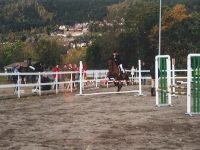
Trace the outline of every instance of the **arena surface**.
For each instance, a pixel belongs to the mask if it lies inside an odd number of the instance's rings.
[[[155,97],[150,96],[150,86],[143,86],[143,92],[147,96],[137,97],[133,93],[121,94],[86,96],[77,96],[76,93],[64,93],[57,95],[34,96],[20,99],[14,99],[0,100],[0,150],[64,150],[122,150],[145,149],[181,149],[185,150],[194,149],[200,149],[200,116],[195,116],[191,117],[185,115],[186,109],[186,96],[181,96],[172,99],[173,107],[159,108],[155,107]],[[116,90],[115,88],[111,88],[111,90]]]

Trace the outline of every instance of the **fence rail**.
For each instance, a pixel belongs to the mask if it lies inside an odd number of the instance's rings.
[[[19,98],[20,98],[22,94],[19,90],[25,90],[28,88],[38,88],[39,92],[38,90],[39,95],[41,95],[41,86],[47,85],[51,85],[57,94],[60,91],[59,86],[60,85],[68,84],[70,92],[74,92],[73,85],[81,83],[80,82],[79,78],[80,74],[79,71],[68,71],[66,72],[36,72],[16,73],[0,73],[0,77],[5,77],[8,79],[12,79],[13,75],[17,77],[17,84],[12,81],[11,81],[7,83],[0,83],[0,90],[4,90],[9,88],[11,89],[9,93],[9,95],[13,95],[13,92]],[[84,79],[83,82],[91,82],[89,81],[96,83],[96,87],[102,80],[105,80],[107,76],[108,70],[104,69],[105,70],[88,70],[85,72],[87,75],[87,79]],[[133,83],[133,81],[137,82],[138,78],[138,70],[133,71],[131,70],[127,70],[125,71],[129,74],[129,78]],[[26,82],[26,84],[22,84],[21,81],[22,80],[21,76],[25,76],[30,79],[32,76],[36,76],[36,81],[32,84],[31,81]],[[145,79],[149,80],[152,78],[149,74],[150,70],[141,70],[141,73],[146,73],[147,75],[141,77],[141,79]],[[50,82],[46,83],[41,83],[41,79],[44,75],[45,74],[50,78]],[[185,79],[188,77],[184,76],[180,77],[174,75],[174,79]],[[174,70],[176,74],[177,73],[182,72],[186,72],[188,71],[184,69],[182,70]],[[67,79],[65,79],[65,78],[67,75],[71,77]],[[3,95],[4,94],[0,93],[0,98],[2,94]],[[54,79],[55,78],[53,76],[59,77]],[[16,91],[14,90],[19,89]]]

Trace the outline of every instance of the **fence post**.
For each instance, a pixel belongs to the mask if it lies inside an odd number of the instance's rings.
[[[41,96],[41,73],[39,71],[38,84],[39,92],[39,96]]]
[[[21,73],[17,72],[17,78],[18,76],[17,83],[17,90],[18,98],[22,97],[21,96],[20,89],[20,74]]]
[[[140,96],[144,95],[142,93],[141,80],[141,60],[138,60],[138,64],[139,72],[139,96]]]
[[[109,86],[109,78],[108,77],[106,78],[107,82],[106,85],[107,83],[107,89]]]
[[[72,73],[71,71],[70,85],[71,92],[73,92],[73,82],[72,77],[73,79]]]
[[[82,95],[83,94],[82,91],[82,83],[83,85],[82,80],[82,71],[83,65],[81,60],[80,63],[79,68],[80,76],[80,80],[79,78],[80,86],[80,93],[78,94]]]
[[[95,81],[96,87],[97,88],[98,87],[98,83],[97,79],[98,77],[97,76],[97,72],[95,70],[95,79],[96,83]]]
[[[56,79],[55,77],[56,83],[55,82],[56,85],[56,94],[58,94],[58,72],[56,70],[55,74],[56,72]]]

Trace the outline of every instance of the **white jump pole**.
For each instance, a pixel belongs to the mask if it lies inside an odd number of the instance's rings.
[[[175,59],[172,59],[172,85],[173,83],[172,92],[173,92],[172,96],[177,96],[173,93],[175,93]]]
[[[171,63],[170,56],[168,56],[167,63],[167,84],[168,88],[167,86],[168,94],[167,93],[168,96],[168,105],[171,106],[172,105],[171,98]]]
[[[158,89],[159,85],[158,86],[159,82],[159,77],[158,74],[159,74],[158,70],[159,72],[158,67],[159,69],[158,64],[159,64],[158,59],[159,61],[158,56],[156,56],[155,59],[155,83],[156,97],[156,106],[160,105],[159,104],[159,93],[157,89]]]
[[[191,79],[192,75],[191,72],[192,74],[191,61],[191,55],[188,55],[187,60],[187,114],[191,114]]]

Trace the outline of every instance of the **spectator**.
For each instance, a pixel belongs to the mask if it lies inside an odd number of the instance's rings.
[[[132,80],[132,84],[135,82],[134,77],[135,77],[137,68],[134,67],[136,66],[132,65],[131,72]]]
[[[142,72],[141,71],[142,81],[142,85],[146,85],[146,81],[145,76],[146,78],[146,72],[143,71],[147,69],[146,66],[145,62],[142,62],[141,70]]]
[[[55,65],[57,66],[53,67],[52,72],[60,72],[60,70],[59,65]],[[60,79],[60,78],[59,74],[53,74],[54,80],[55,82],[57,78],[58,83]],[[54,86],[54,90],[55,88],[57,86]],[[59,83],[58,86],[59,88]]]
[[[57,66],[53,67],[52,72],[60,72],[60,70],[59,65],[55,65]],[[59,74],[58,76],[55,74],[53,74],[54,79],[58,78],[59,80]]]
[[[151,80],[151,96],[155,96],[155,66],[153,63],[150,68],[150,74],[152,79]]]
[[[26,83],[26,79],[25,75],[20,75],[21,79],[21,84],[25,84]],[[24,73],[22,72],[26,72],[26,68],[21,64],[20,65],[19,72]]]
[[[13,69],[13,73],[17,74],[18,72],[19,74],[20,68],[20,64],[16,64],[14,68]],[[14,84],[17,84],[18,82],[18,75],[13,75],[13,78],[12,76]],[[18,87],[16,87],[15,90],[16,92],[18,89]]]
[[[75,71],[79,71],[79,69],[77,65],[78,64],[73,64],[72,68],[74,72]]]
[[[50,81],[49,76],[48,78],[47,73],[44,72],[44,73],[41,79],[41,83],[49,83]],[[51,85],[42,85],[41,88],[41,90],[50,90],[51,89]]]
[[[20,66],[21,65],[17,64],[16,65],[13,69],[13,73],[19,73]],[[17,84],[18,78],[18,76],[17,75],[13,75],[13,81],[16,85]]]
[[[73,73],[72,78],[73,82],[74,81],[79,79],[79,72],[78,74],[79,70],[79,69],[77,65],[75,64],[73,64],[72,69],[72,70],[77,72],[78,73]],[[73,86],[74,87],[75,87],[74,83]]]
[[[31,58],[28,58],[27,61],[27,67],[32,66],[32,62]]]
[[[84,79],[87,80],[86,65],[84,63],[83,65],[83,71]]]
[[[63,74],[62,75],[62,80],[64,81],[68,81],[66,80],[67,78],[67,74],[65,73]],[[63,72],[67,72],[67,66],[68,65],[64,64],[62,70]]]
[[[66,63],[63,67],[63,71],[64,71],[69,73],[66,74],[67,73],[63,74],[63,80],[66,81],[70,81],[71,79],[71,73],[68,72],[70,72],[72,71],[72,64],[68,64],[67,66]],[[65,89],[66,88],[70,88],[70,84],[69,83],[67,87],[67,84],[64,84]]]
[[[155,96],[156,95],[155,86],[155,64],[152,64],[150,68],[150,74],[152,79],[151,80],[151,96]],[[160,71],[158,68],[158,79],[160,76]]]
[[[73,71],[73,68],[72,64],[69,64],[67,67],[67,71],[69,72]],[[71,74],[67,74],[67,79],[70,80],[71,80]]]

